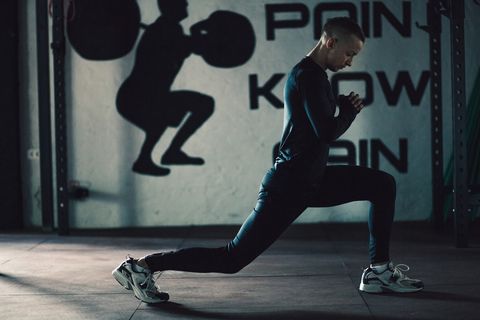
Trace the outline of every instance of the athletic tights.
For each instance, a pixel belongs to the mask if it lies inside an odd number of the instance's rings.
[[[167,252],[156,253],[146,256],[146,262],[152,271],[173,270],[206,273],[204,272],[236,273],[246,266],[270,246],[307,207],[329,207],[353,201],[368,200],[371,204],[368,221],[369,233],[369,253],[371,263],[389,261],[389,241],[395,208],[396,186],[394,178],[389,174],[382,171],[365,167],[353,166],[327,166],[321,182],[312,186],[307,186],[292,175],[289,170],[275,167],[267,171],[260,186],[256,206],[247,218],[234,238],[226,246],[215,248],[202,248],[196,247]]]

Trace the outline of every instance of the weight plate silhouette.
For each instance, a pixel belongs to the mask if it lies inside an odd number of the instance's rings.
[[[67,21],[67,35],[72,46],[79,55],[88,60],[111,60],[119,58],[127,54],[132,50],[138,36],[140,25],[140,10],[135,0],[76,0],[73,4],[69,6],[69,12],[68,16],[73,18]]]

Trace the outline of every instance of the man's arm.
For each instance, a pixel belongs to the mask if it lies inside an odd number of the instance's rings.
[[[357,113],[350,101],[346,98],[340,98],[338,102],[340,106],[340,111],[338,117],[334,117],[336,105],[328,97],[328,93],[330,89],[328,81],[316,73],[307,70],[299,74],[297,78],[297,85],[303,100],[303,106],[308,118],[317,138],[325,142],[329,143],[335,140],[343,134],[349,127],[355,118]]]

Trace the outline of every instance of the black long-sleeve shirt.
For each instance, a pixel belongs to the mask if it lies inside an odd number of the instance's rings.
[[[296,177],[316,184],[322,176],[328,159],[329,144],[340,136],[349,128],[357,113],[347,98],[336,100],[333,94],[326,72],[309,57],[305,57],[290,71],[284,90],[284,126],[278,155],[275,166],[288,168]],[[340,106],[340,113],[335,118],[335,113],[337,102]]]

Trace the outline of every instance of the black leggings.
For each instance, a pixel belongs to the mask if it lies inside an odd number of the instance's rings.
[[[226,246],[217,248],[187,248],[169,252],[157,253],[147,256],[146,261],[152,271],[173,270],[195,272],[205,272],[236,273],[246,266],[270,246],[307,207],[329,207],[353,201],[366,200],[371,202],[368,223],[370,235],[369,240],[369,251],[371,263],[389,261],[389,242],[395,207],[396,185],[394,178],[386,172],[364,167],[352,166],[327,166],[321,181],[317,186],[309,188],[297,181],[287,172],[275,168],[270,169],[264,177],[259,192],[258,200],[254,209],[244,222],[235,238],[229,242]]]

